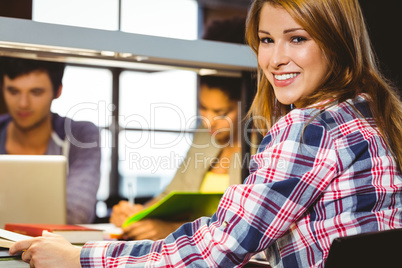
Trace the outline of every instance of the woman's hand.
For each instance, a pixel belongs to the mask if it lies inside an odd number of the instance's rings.
[[[126,239],[141,240],[145,239],[158,240],[164,238],[186,222],[174,222],[166,221],[155,219],[145,219],[131,224],[123,229],[124,233]]]
[[[13,255],[21,251],[24,251],[22,255],[22,260],[30,264],[30,267],[41,268],[53,267],[64,268],[81,268],[80,259],[81,248],[73,245],[66,240],[61,236],[45,231],[44,231],[41,237],[36,237],[31,239],[19,241],[9,248],[10,255]]]
[[[110,220],[111,223],[120,228],[127,218],[140,211],[144,209],[143,205],[137,204],[132,206],[129,202],[125,201],[120,201],[117,205],[113,206],[111,215]]]

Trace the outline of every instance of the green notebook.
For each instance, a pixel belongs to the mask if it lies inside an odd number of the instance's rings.
[[[211,216],[216,212],[222,193],[210,193],[188,192],[171,192],[161,200],[154,204],[130,217],[123,223],[123,227],[125,227],[140,220],[148,218],[155,218],[167,220],[180,220],[191,221],[202,216]]]

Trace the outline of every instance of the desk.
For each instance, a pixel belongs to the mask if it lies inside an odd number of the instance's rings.
[[[100,229],[104,231],[104,236],[106,240],[112,240],[117,238],[115,237],[120,237],[122,232],[121,228],[116,228],[113,224],[108,223],[104,224],[81,224],[81,226],[91,228]],[[20,257],[1,257],[4,256],[8,256],[8,250],[6,253],[2,253],[0,250],[0,268],[30,268],[29,264],[21,260]],[[263,260],[252,259],[245,267],[250,268],[272,268],[267,261]],[[262,253],[259,253],[261,257],[266,256]]]
[[[22,261],[20,257],[16,256],[9,256],[8,251],[8,249],[2,248],[0,248],[0,268],[6,267],[15,268],[25,268],[29,267],[29,264]]]
[[[14,258],[8,258],[6,259],[0,259],[0,268],[28,268],[30,267],[28,263],[26,263],[20,259]]]
[[[29,264],[22,261],[20,257],[13,256],[9,256],[8,251],[8,249],[0,248],[0,268],[30,268]],[[122,233],[122,229],[116,227],[112,224],[106,223],[108,224],[84,224],[80,226],[82,226],[94,229],[98,229],[103,230],[104,234],[104,239],[109,240],[115,240],[119,237],[120,237]]]
[[[26,263],[19,259],[10,259],[6,260],[0,260],[0,268],[28,268],[30,267],[28,263]],[[264,262],[251,261],[244,267],[249,268],[271,268],[271,267],[268,263]]]

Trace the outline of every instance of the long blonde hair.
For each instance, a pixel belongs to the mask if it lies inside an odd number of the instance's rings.
[[[246,40],[254,52],[258,55],[259,44],[258,31],[261,9],[267,3],[282,7],[290,14],[292,18],[308,32],[320,47],[329,64],[330,69],[321,86],[315,93],[302,101],[307,105],[330,99],[335,104],[354,97],[362,92],[369,96],[369,104],[378,128],[396,159],[400,170],[402,170],[402,104],[396,90],[386,78],[380,72],[367,30],[365,22],[358,0],[255,0],[250,7],[246,25]],[[281,104],[276,100],[273,89],[258,65],[258,89],[248,115],[253,117],[254,124],[263,134],[282,116],[291,110],[289,106]]]

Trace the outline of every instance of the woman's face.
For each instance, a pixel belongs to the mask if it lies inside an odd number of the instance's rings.
[[[231,100],[229,98],[225,93],[218,89],[211,88],[202,84],[200,89],[199,100],[200,105],[199,108],[200,113],[204,127],[208,130],[218,143],[225,144],[232,140],[235,136],[238,126],[237,127],[238,119],[238,108],[237,101]]]
[[[258,34],[260,42],[258,53],[258,62],[264,73],[274,90],[275,95],[279,102],[286,105],[294,104],[297,108],[301,106],[300,102],[307,96],[308,96],[318,89],[328,71],[328,64],[319,46],[311,37],[290,15],[286,10],[279,6],[274,6],[266,2],[261,10]]]

